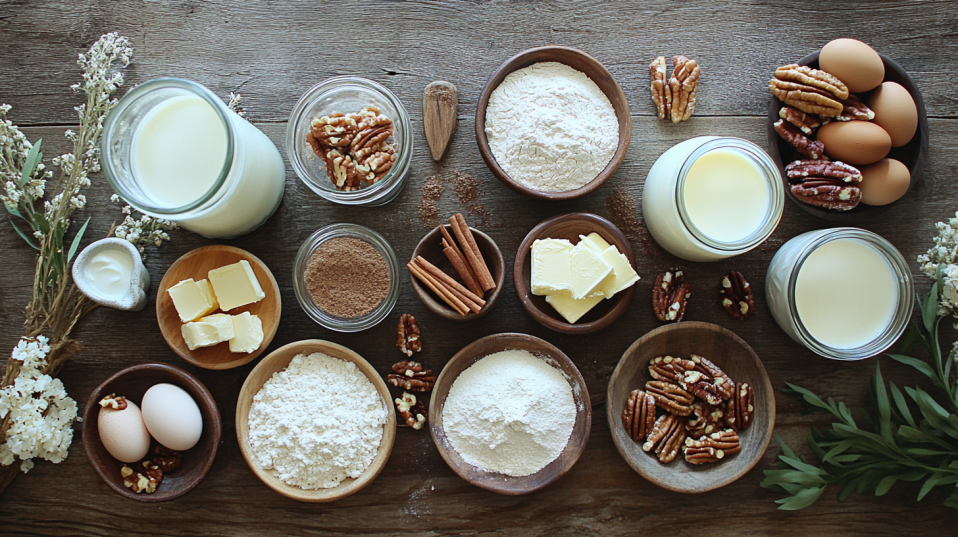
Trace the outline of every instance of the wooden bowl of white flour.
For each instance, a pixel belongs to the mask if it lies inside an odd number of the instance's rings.
[[[547,200],[568,200],[586,195],[597,189],[614,173],[625,157],[631,134],[630,111],[625,95],[613,76],[599,61],[586,53],[570,47],[546,46],[526,50],[504,62],[492,75],[481,92],[476,111],[476,139],[481,156],[494,175],[506,186],[526,196]]]
[[[249,374],[240,392],[236,410],[236,427],[238,440],[244,459],[259,479],[272,489],[292,499],[310,502],[333,501],[357,492],[375,479],[389,459],[396,433],[396,419],[387,385],[375,369],[357,353],[343,346],[323,340],[304,340],[281,347],[264,358]]]

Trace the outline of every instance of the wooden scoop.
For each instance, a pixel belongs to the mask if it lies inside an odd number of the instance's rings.
[[[445,81],[436,81],[425,86],[423,102],[423,121],[426,138],[435,161],[441,160],[455,129],[457,117],[457,88],[452,84]]]

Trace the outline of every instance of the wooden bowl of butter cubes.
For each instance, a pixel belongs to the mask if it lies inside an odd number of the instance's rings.
[[[276,280],[266,265],[254,255],[241,249],[223,245],[213,245],[191,251],[172,264],[161,281],[157,292],[156,313],[160,329],[170,348],[187,361],[202,368],[218,370],[238,367],[248,363],[257,357],[268,347],[277,330],[281,314],[281,297]]]
[[[640,278],[636,272],[632,248],[626,236],[608,220],[590,213],[567,213],[546,219],[531,230],[519,247],[514,267],[514,282],[517,295],[529,315],[544,326],[562,333],[591,333],[607,327],[626,311],[634,294],[634,285]]]

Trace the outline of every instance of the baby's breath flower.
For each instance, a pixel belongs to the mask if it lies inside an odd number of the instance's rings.
[[[939,235],[933,239],[935,245],[928,250],[926,254],[918,256],[918,262],[922,271],[933,279],[937,274],[940,265],[943,278],[943,287],[940,291],[939,315],[953,315],[958,317],[958,212],[955,217],[946,222],[939,222],[935,225]]]
[[[118,195],[114,193],[114,194],[111,195],[110,200],[110,201],[114,203],[118,203],[120,199]]]

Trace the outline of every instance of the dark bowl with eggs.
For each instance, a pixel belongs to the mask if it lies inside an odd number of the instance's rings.
[[[884,205],[868,205],[861,203],[851,210],[839,211],[811,205],[800,200],[791,190],[791,186],[785,173],[785,166],[793,161],[805,158],[775,131],[774,124],[780,119],[779,112],[785,103],[771,95],[769,106],[767,129],[770,155],[779,167],[787,196],[806,212],[823,219],[848,225],[870,221],[875,217],[886,212],[895,202]],[[902,197],[907,196],[919,180],[924,167],[929,141],[929,133],[928,122],[922,96],[915,83],[901,66],[885,55],[878,53],[884,65],[885,73],[883,82],[895,82],[906,89],[914,101],[918,114],[918,124],[916,132],[909,142],[899,147],[892,147],[886,158],[898,160],[906,166],[911,178],[906,192]],[[821,49],[799,60],[797,64],[818,69]],[[867,103],[870,92],[855,94]]]

